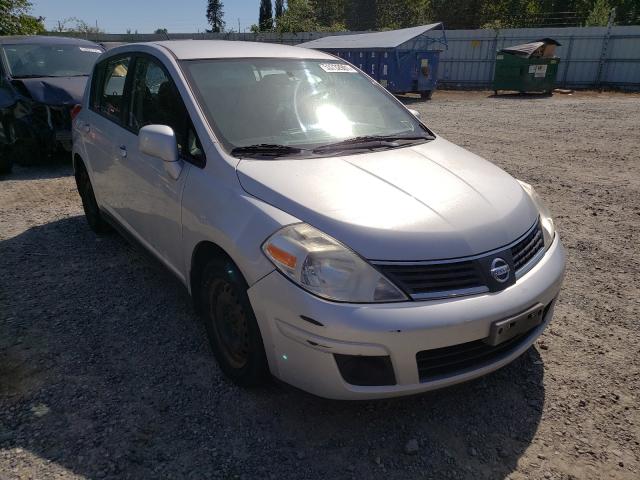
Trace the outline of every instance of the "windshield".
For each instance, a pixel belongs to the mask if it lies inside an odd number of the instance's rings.
[[[83,76],[89,74],[97,58],[103,51],[97,47],[72,45],[15,44],[17,45],[5,45],[1,47],[7,59],[11,76],[15,78],[44,77]]]
[[[359,71],[349,65],[335,61],[266,58],[262,59],[224,59],[184,61],[184,65],[196,94],[220,140],[231,150],[252,146],[309,149],[332,144],[356,137],[403,136],[412,137],[428,135],[428,131],[388,93]]]

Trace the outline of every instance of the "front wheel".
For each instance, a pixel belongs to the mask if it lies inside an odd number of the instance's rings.
[[[89,176],[85,168],[80,168],[76,178],[77,188],[81,198],[86,219],[91,229],[96,233],[100,234],[105,233],[111,230],[110,225],[104,220],[97,203]]]
[[[202,312],[210,345],[223,373],[235,383],[243,387],[256,386],[264,383],[268,378],[268,365],[260,331],[247,294],[247,285],[237,268],[231,260],[213,260],[205,268],[201,286]]]
[[[11,126],[8,120],[4,120],[0,119],[0,174],[6,174],[11,173],[13,166],[13,155],[11,145],[13,139]]]
[[[11,156],[9,148],[3,148],[3,146],[0,146],[0,175],[7,174],[11,173],[13,166],[13,160]]]

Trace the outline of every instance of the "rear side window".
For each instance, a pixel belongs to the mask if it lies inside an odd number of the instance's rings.
[[[121,58],[109,59],[96,69],[98,76],[92,96],[91,103],[92,108],[99,113],[119,123],[121,119],[124,107],[124,100],[125,86],[131,60],[130,56]]]
[[[131,89],[131,101],[128,111],[127,127],[136,133],[143,127],[149,125],[167,125],[174,130],[181,156],[199,166],[204,163],[204,155],[186,108],[178,90],[166,71],[157,61],[145,56],[136,60],[135,72]]]

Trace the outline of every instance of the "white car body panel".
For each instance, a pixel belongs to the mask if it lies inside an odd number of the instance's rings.
[[[489,162],[441,138],[413,147],[362,154],[318,159],[261,161],[257,160],[242,160],[238,166],[240,182],[248,192],[298,217],[349,246],[365,258],[372,260],[405,261],[418,261],[453,258],[475,255],[507,244],[527,231],[536,220],[538,213],[526,194],[513,178]],[[390,250],[390,243],[397,247]]]

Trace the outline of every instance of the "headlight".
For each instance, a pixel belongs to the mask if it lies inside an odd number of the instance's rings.
[[[528,194],[539,211],[544,239],[544,244],[547,249],[551,246],[555,236],[555,227],[553,219],[551,217],[551,213],[544,203],[541,198],[530,184],[518,180],[524,190]]]
[[[407,300],[406,296],[384,276],[356,254],[334,239],[309,225],[301,223],[284,227],[269,238],[262,246],[263,252],[281,272],[303,288],[323,298],[336,301],[359,303],[380,302],[393,302]]]

